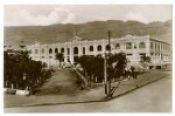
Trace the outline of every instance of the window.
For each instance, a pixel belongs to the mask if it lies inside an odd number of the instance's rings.
[[[52,56],[50,56],[48,57],[52,59]]]
[[[61,48],[61,53],[64,53],[64,48]]]
[[[44,59],[46,57],[43,56],[40,58]]]
[[[70,57],[68,55],[67,60],[67,62],[70,62]]]
[[[102,46],[100,45],[98,45],[97,49],[98,51],[102,51]]]
[[[146,56],[146,54],[145,53],[141,53],[138,55],[142,56]]]
[[[165,49],[167,52],[168,48],[167,45],[165,45]]]
[[[90,51],[92,52],[94,50],[92,45],[91,47],[90,45],[89,50]]]
[[[154,44],[155,43],[151,42],[150,46],[153,50],[154,45]]]
[[[111,48],[109,44],[107,46],[106,44],[106,49],[107,51],[111,50]]]
[[[157,44],[155,42],[154,46],[155,44],[155,49],[157,49]]]
[[[32,52],[32,50],[29,50],[29,54],[33,53]]]
[[[67,53],[69,56],[70,52],[70,49],[68,47],[67,49]]]
[[[130,42],[126,43],[126,49],[132,49],[132,44],[133,43]]]
[[[127,56],[132,56],[132,54],[127,54]]]
[[[49,54],[52,54],[52,49],[50,47],[49,52]]]
[[[58,48],[55,48],[55,53],[58,53]]]
[[[157,43],[157,48],[158,52],[160,49],[160,45],[161,44]]]
[[[137,49],[137,45],[135,43],[134,45],[134,49]]]
[[[74,54],[78,54],[78,47],[74,47]]]
[[[161,44],[157,43],[157,48],[159,52],[160,49],[160,45]]]
[[[145,48],[145,43],[144,42],[140,42],[139,47],[140,48]]]
[[[83,47],[83,55],[85,55],[85,47]]]
[[[161,50],[163,50],[163,44],[161,44]]]
[[[118,43],[117,42],[115,47],[116,49],[120,49],[120,44]]]
[[[35,49],[35,54],[38,54],[38,49]]]
[[[44,49],[43,47],[41,51],[42,53],[43,55],[44,53]]]

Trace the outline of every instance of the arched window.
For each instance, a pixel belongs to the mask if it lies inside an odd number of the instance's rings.
[[[55,53],[58,53],[58,48],[55,48]]]
[[[38,49],[35,49],[35,54],[38,54]]]
[[[111,46],[108,44],[107,46],[106,44],[106,49],[107,51],[111,50]]]
[[[78,47],[74,47],[74,54],[78,54]]]
[[[49,54],[52,54],[52,49],[50,47],[49,52]]]
[[[90,46],[89,48],[89,52],[90,50],[91,52],[94,50],[93,46]]]
[[[140,42],[139,47],[140,48],[145,48],[145,43],[144,42]]]
[[[120,44],[118,43],[117,42],[115,47],[116,49],[120,49]]]
[[[41,51],[42,53],[43,55],[44,53],[44,49],[43,47]]]
[[[126,45],[126,49],[132,49],[132,43],[131,42],[127,42]]]
[[[102,51],[102,46],[100,45],[98,45],[97,49],[98,51]]]
[[[61,53],[64,53],[64,48],[61,48]]]

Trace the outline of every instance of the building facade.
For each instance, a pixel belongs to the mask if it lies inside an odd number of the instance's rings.
[[[97,55],[106,53],[106,51],[110,48],[108,44],[108,39],[94,40],[95,41],[81,40],[79,37],[75,36],[73,41],[66,42],[62,43],[47,44],[43,44],[37,43],[27,46],[27,50],[29,50],[30,56],[33,60],[45,62],[48,66],[54,66],[58,65],[58,60],[56,60],[56,53],[60,53],[64,54],[64,61],[65,63],[69,62],[72,63],[76,62],[76,61],[79,56],[86,55]],[[168,63],[172,62],[171,61],[171,48],[170,44],[151,38],[149,35],[145,36],[138,36],[126,35],[126,36],[119,38],[112,38],[111,41],[111,53],[117,53],[122,52],[126,53],[127,57],[127,59],[131,62],[136,63],[140,62],[141,56],[146,55],[144,56],[149,56],[151,59],[151,64],[154,65],[160,65]]]

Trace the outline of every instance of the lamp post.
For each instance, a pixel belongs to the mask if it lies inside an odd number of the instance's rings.
[[[111,53],[111,41],[110,40],[111,36],[111,32],[109,29],[108,34],[108,46],[106,46],[110,48],[107,48],[108,52],[108,57],[105,52],[104,57],[104,73],[105,87],[105,93],[107,96],[108,97],[112,96],[111,95],[111,81],[108,76],[107,73],[107,69],[109,66],[108,62],[107,61]]]

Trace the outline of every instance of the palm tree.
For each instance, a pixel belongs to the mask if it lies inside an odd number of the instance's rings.
[[[108,68],[109,67],[108,71],[109,69],[108,75],[110,75],[109,79],[110,77],[111,79],[114,78],[120,78],[120,76],[124,74],[124,72],[127,62],[125,53],[117,53],[119,54],[114,54],[110,55],[109,59],[108,60],[108,66],[109,64]]]

